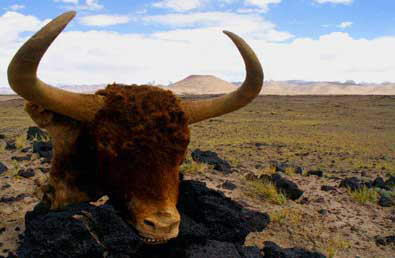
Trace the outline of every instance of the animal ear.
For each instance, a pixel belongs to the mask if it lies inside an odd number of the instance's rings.
[[[48,126],[52,123],[53,119],[54,113],[48,110],[47,110],[40,105],[27,101],[26,100],[24,110],[29,114],[32,119],[39,127],[44,128]]]

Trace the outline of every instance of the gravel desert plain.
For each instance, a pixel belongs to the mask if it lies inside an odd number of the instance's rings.
[[[191,141],[188,155],[181,168],[184,179],[196,185],[195,181],[204,182],[209,190],[200,185],[208,193],[212,189],[222,193],[215,196],[235,205],[238,209],[224,208],[214,220],[223,217],[229,218],[238,211],[259,212],[250,219],[257,225],[241,239],[229,242],[219,236],[213,237],[205,247],[188,254],[192,257],[395,257],[395,96],[259,96],[251,104],[235,112],[191,126]],[[51,242],[58,250],[58,255],[41,257],[66,257],[63,250],[77,246],[64,234],[61,240],[50,234],[34,233],[49,227],[43,223],[38,226],[32,222],[26,229],[25,218],[32,219],[33,215],[25,217],[39,203],[40,193],[38,187],[48,175],[50,164],[50,148],[42,150],[39,146],[50,146],[50,138],[27,128],[36,126],[23,109],[24,101],[16,97],[0,95],[0,257],[40,257],[29,254],[29,243],[36,241],[49,251]],[[104,251],[94,253],[92,245],[78,246],[79,251],[91,248],[92,254],[76,253],[74,257],[145,257],[140,254],[130,255],[112,252],[105,234],[91,234]],[[147,247],[157,251],[151,257],[158,257],[167,251],[161,247]],[[223,226],[225,232],[239,227],[235,224]],[[208,207],[195,207],[196,213],[209,211]],[[209,224],[195,219],[202,227]],[[117,223],[106,220],[111,226]],[[218,202],[218,209],[223,207]]]

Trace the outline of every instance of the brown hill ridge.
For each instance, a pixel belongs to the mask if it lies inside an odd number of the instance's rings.
[[[311,82],[299,83],[291,81],[265,81],[260,95],[395,95],[395,83],[372,84],[366,83],[361,84],[333,82]],[[172,90],[175,93],[181,95],[221,94],[234,91],[239,85],[230,83],[211,75],[191,75],[180,81],[168,86],[168,89]]]
[[[168,89],[172,90],[175,94],[186,95],[215,94],[228,93],[233,91],[238,87],[231,83],[230,83],[211,75],[190,75],[184,79],[171,85],[169,85]]]

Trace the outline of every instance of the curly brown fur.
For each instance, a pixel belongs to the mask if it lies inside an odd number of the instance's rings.
[[[131,189],[133,193],[138,195],[142,198],[156,199],[167,198],[173,188],[178,188],[178,167],[183,161],[189,140],[189,134],[187,117],[181,108],[179,101],[170,91],[151,86],[127,86],[114,84],[96,93],[105,96],[106,102],[105,108],[98,112],[94,120],[90,125],[90,131],[98,149],[99,176],[104,179],[106,190],[110,191],[116,199],[130,198],[124,194],[129,194]]]

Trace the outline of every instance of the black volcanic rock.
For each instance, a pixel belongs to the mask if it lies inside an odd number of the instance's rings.
[[[15,197],[1,197],[0,200],[1,203],[5,203],[9,204],[15,202],[23,200],[24,198],[29,196],[29,195],[25,193],[21,193],[23,194],[20,194]]]
[[[264,254],[263,258],[326,258],[326,256],[320,253],[316,252],[312,252],[302,248],[282,248],[273,242],[269,241],[265,241],[263,250]]]
[[[6,142],[6,146],[5,149],[8,150],[16,150],[16,144],[14,140],[11,140]]]
[[[296,200],[300,198],[303,195],[304,191],[300,190],[297,184],[286,178],[277,173],[271,176],[271,179],[277,188],[283,192],[288,198],[292,200]]]
[[[315,176],[322,177],[324,176],[324,172],[320,170],[311,170],[307,172],[307,175],[310,176],[314,175]]]
[[[8,169],[4,164],[0,162],[0,175],[7,171]]]
[[[379,245],[385,246],[390,245],[394,245],[395,247],[395,235],[389,235],[391,236],[384,237],[380,236],[376,236],[376,244]]]
[[[392,197],[388,195],[383,194],[382,193],[378,202],[379,205],[383,207],[390,207],[395,206],[395,198]]]
[[[39,141],[35,141],[33,144],[33,153],[38,153],[40,157],[42,157],[48,160],[50,160],[52,157],[52,144],[49,142]]]
[[[26,161],[32,160],[31,159],[31,155],[26,155],[28,156],[13,156],[12,155],[11,160],[19,161],[17,162]]]
[[[390,176],[390,177],[389,179],[385,181],[386,186],[390,188],[393,187],[395,187],[395,176]]]
[[[29,127],[27,131],[27,140],[40,139],[42,139],[44,137],[48,137],[48,133],[44,132],[44,131],[37,127]]]
[[[259,249],[242,246],[245,238],[250,232],[261,231],[269,224],[269,215],[246,209],[237,203],[226,197],[222,193],[209,189],[202,183],[194,181],[183,181],[180,186],[180,198],[178,206],[181,216],[180,233],[178,237],[162,245],[152,246],[144,244],[129,225],[124,222],[114,208],[108,204],[98,207],[85,203],[72,206],[60,211],[50,211],[42,204],[37,205],[33,211],[27,213],[25,218],[26,228],[25,234],[17,253],[19,258],[51,257],[55,258],[59,257],[104,257],[128,257],[149,258],[218,257],[260,257]]]
[[[25,178],[29,178],[35,176],[35,173],[33,169],[29,168],[27,169],[22,169],[18,171],[18,176],[24,177]]]
[[[228,161],[222,159],[218,157],[217,153],[210,151],[202,151],[199,149],[195,149],[191,154],[192,157],[194,161],[202,163],[206,163],[214,166],[214,169],[221,171],[227,174],[232,172],[231,171],[231,167]]]
[[[322,191],[331,191],[336,190],[336,187],[328,185],[322,185],[321,188]]]
[[[233,183],[229,181],[225,181],[221,186],[223,188],[229,190],[233,190],[237,188],[237,186]]]
[[[379,187],[377,188],[387,189],[387,187],[385,183],[383,178],[378,176],[379,177],[376,177],[374,181],[372,183],[373,187]]]
[[[349,177],[351,178],[346,178],[341,181],[339,186],[342,187],[348,188],[354,191],[360,189],[364,187],[365,185],[359,178],[355,177]]]

